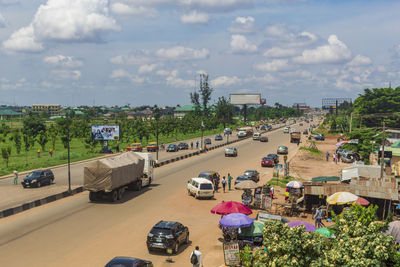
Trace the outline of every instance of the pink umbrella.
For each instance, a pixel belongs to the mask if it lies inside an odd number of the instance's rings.
[[[364,198],[360,197],[359,196],[356,202],[358,204],[363,206],[367,206],[371,203],[369,201]]]
[[[336,146],[340,147],[341,146],[343,145],[341,144],[348,143],[348,141],[341,141],[337,143]]]
[[[250,208],[241,203],[233,201],[229,201],[225,202],[221,202],[211,209],[211,213],[222,215],[225,215],[233,213],[241,213],[247,215],[252,214],[252,212]]]

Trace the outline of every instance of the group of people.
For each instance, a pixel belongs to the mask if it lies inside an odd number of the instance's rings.
[[[229,191],[231,190],[231,186],[233,177],[228,172],[228,176],[227,180],[225,176],[223,176],[223,180],[222,178],[221,182],[223,190],[223,193],[225,193],[226,189],[226,185],[228,185],[228,189]],[[214,185],[214,189],[217,193],[218,191],[219,183],[219,179],[216,177],[214,177],[213,180]]]
[[[333,153],[332,158],[333,156],[333,162],[337,164],[340,160],[340,154],[338,153]],[[326,161],[329,161],[330,154],[327,150],[326,155]]]

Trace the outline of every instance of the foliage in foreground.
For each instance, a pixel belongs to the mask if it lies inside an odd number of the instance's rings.
[[[263,232],[264,240],[262,249],[256,249],[251,251],[248,247],[240,253],[243,266],[400,266],[400,259],[399,246],[394,245],[394,241],[393,237],[381,234],[386,225],[375,221],[375,217],[372,213],[376,211],[376,207],[366,208],[355,205],[341,215],[334,218],[336,222],[335,229],[336,235],[336,239],[328,239],[316,233],[306,232],[304,227],[299,227],[289,228],[289,226],[276,221],[267,221]]]

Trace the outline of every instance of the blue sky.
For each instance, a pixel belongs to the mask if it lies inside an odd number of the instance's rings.
[[[207,73],[214,89],[213,102],[220,96],[228,97],[230,93],[261,93],[267,100],[267,104],[281,103],[287,105],[303,101],[312,106],[320,106],[323,97],[350,97],[354,99],[366,88],[387,87],[390,81],[393,87],[400,85],[400,34],[399,1],[279,0],[34,0],[27,1],[0,0],[0,104],[14,104],[23,105],[56,103],[70,106],[87,105],[165,105],[190,104],[189,94],[197,87],[199,74]]]

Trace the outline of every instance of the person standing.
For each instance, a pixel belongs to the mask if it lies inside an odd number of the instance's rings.
[[[274,189],[272,186],[270,189],[271,198],[273,201],[274,197]]]
[[[49,152],[50,157],[52,157],[53,153],[53,149],[50,149]]]
[[[225,176],[223,176],[222,183],[223,188],[223,192],[225,193],[225,189],[227,181],[226,182]]]
[[[17,170],[13,170],[15,171],[13,172],[15,176],[14,179],[13,183],[15,184],[13,185],[17,185],[18,183],[18,171]]]
[[[340,158],[341,154],[339,153],[337,153],[337,162],[340,162]]]
[[[193,140],[191,143],[191,150],[193,150]]]
[[[328,162],[329,161],[329,157],[330,155],[328,151],[326,153],[326,161]]]
[[[194,251],[191,253],[190,257],[190,261],[193,266],[194,267],[204,266],[203,263],[202,254],[199,250],[199,246],[196,246]]]
[[[196,141],[196,149],[198,149],[199,145],[199,141]]]
[[[322,222],[322,209],[320,206],[316,211],[315,216],[314,214],[315,223],[315,227],[319,228],[323,226],[324,228],[325,226]]]
[[[230,173],[228,173],[228,186],[229,192],[231,190],[231,186],[232,176],[231,177]]]
[[[214,177],[213,179],[214,187],[214,191],[217,192],[218,192],[218,181],[217,177]]]

